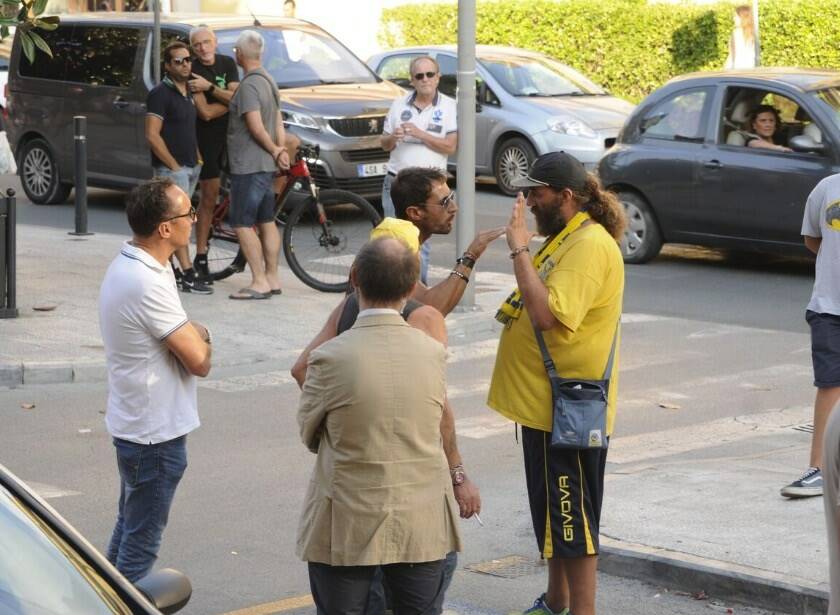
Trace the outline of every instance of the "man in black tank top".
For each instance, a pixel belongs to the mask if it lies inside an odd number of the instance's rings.
[[[352,327],[358,317],[359,311],[358,297],[354,291],[349,294],[344,302],[337,324],[337,335],[341,334]],[[401,312],[402,318],[408,322],[413,312],[417,309],[425,305],[413,299],[409,299]]]

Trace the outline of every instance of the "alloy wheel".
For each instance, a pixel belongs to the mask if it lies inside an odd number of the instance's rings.
[[[625,210],[627,221],[627,226],[621,244],[622,251],[626,257],[634,255],[642,250],[648,234],[647,224],[642,211],[636,204],[626,201],[622,201]]]
[[[38,147],[34,147],[28,151],[23,161],[22,170],[22,177],[30,193],[39,197],[45,197],[53,181],[54,169],[49,153]]]
[[[501,153],[499,162],[501,179],[506,186],[511,186],[511,182],[516,178],[527,174],[529,170],[529,161],[526,152],[516,146],[507,148]]]

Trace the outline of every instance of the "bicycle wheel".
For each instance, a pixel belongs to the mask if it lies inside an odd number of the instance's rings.
[[[318,219],[317,208],[312,197],[297,205],[287,219],[283,234],[283,251],[290,268],[299,279],[312,288],[325,292],[346,292],[349,288],[349,271],[357,252],[369,239],[370,230],[381,221],[380,216],[367,200],[351,192],[334,189],[320,190],[319,199],[325,210],[326,220],[322,225]]]
[[[236,273],[244,271],[246,261],[239,245],[235,230],[228,225],[226,216],[230,203],[230,176],[226,173],[222,173],[218,200],[214,212],[214,219],[208,244],[208,269],[212,280],[222,280]]]

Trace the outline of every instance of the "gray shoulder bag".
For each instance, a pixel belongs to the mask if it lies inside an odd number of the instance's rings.
[[[610,376],[618,337],[619,324],[617,324],[608,361],[602,380],[567,379],[560,376],[557,372],[553,361],[549,354],[542,332],[534,328],[535,333],[551,386],[553,415],[550,447],[560,449],[586,449],[607,448],[606,425]]]

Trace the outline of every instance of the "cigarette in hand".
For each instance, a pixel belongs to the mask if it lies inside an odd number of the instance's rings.
[[[484,527],[484,525],[478,513],[474,513],[474,515],[473,515],[481,527]]]

